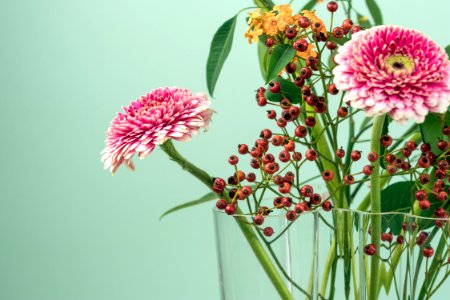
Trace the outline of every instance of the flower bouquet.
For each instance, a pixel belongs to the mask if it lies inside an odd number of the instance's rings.
[[[214,210],[222,299],[417,299],[442,298],[443,286],[449,286],[450,262],[449,188],[450,158],[450,64],[445,50],[421,32],[393,25],[382,25],[381,11],[374,0],[365,0],[376,26],[355,9],[350,0],[326,3],[328,14],[319,17],[313,9],[318,1],[309,1],[296,14],[290,4],[275,5],[272,1],[254,0],[255,6],[247,16],[248,29],[244,35],[250,44],[257,43],[263,85],[256,90],[256,104],[264,109],[263,116],[273,121],[273,126],[262,130],[251,143],[241,143],[227,161],[232,170],[228,177],[214,177],[190,162],[176,150],[173,141],[187,141],[202,129],[206,130],[213,114],[207,95],[179,88],[158,88],[133,102],[114,118],[107,132],[106,146],[102,153],[103,165],[114,173],[122,164],[134,170],[132,159],[136,152],[141,160],[158,146],[175,162],[206,185],[210,192],[199,199],[173,208],[164,214],[212,200],[217,201]],[[207,65],[208,94],[213,94],[221,69],[230,51],[238,14],[221,25],[213,38]],[[342,10],[347,17],[338,21],[337,10]],[[394,127],[402,132],[396,136],[390,133]]]

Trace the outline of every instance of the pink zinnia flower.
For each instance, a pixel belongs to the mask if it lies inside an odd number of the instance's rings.
[[[203,127],[206,131],[213,111],[209,108],[210,102],[205,94],[194,94],[186,89],[165,87],[156,89],[132,103],[127,107],[123,107],[124,113],[118,113],[111,123],[107,133],[106,146],[101,154],[105,169],[109,168],[113,174],[122,163],[134,170],[134,166],[131,160],[134,154],[138,152],[138,157],[142,159],[154,150],[156,146],[162,144],[169,138],[180,141],[187,141]]]
[[[353,107],[365,110],[367,115],[371,116],[388,112],[395,121],[403,122],[411,118],[421,124],[429,112],[444,113],[450,103],[450,64],[444,50],[428,37],[415,30],[390,25],[388,26],[379,26],[359,32],[353,35],[351,40],[339,48],[335,60],[338,65],[333,71],[337,88],[348,92],[343,99]]]

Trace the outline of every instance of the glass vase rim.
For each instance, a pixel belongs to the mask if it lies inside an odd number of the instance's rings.
[[[401,212],[387,212],[373,213],[369,211],[364,211],[356,209],[344,208],[334,208],[329,211],[326,211],[321,208],[317,208],[319,209],[302,212],[299,216],[308,214],[321,213],[319,212],[326,213],[332,213],[333,211],[355,213],[361,215],[372,216],[377,215],[381,216],[394,215],[401,215],[406,217],[411,218],[422,220],[447,221],[450,221],[450,217],[429,217],[425,216],[415,215],[411,213]],[[263,217],[267,218],[281,218],[279,217],[285,218],[285,215],[282,213],[271,214]],[[251,217],[257,214],[233,214],[232,217]],[[217,208],[218,207],[213,207],[212,209],[214,213],[220,214],[227,215],[224,211]]]

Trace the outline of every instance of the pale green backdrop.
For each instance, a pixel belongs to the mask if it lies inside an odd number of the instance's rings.
[[[183,211],[158,222],[158,217],[165,210],[181,202],[192,199],[206,192],[205,188],[157,151],[143,161],[138,161],[135,174],[121,168],[115,177],[103,170],[99,158],[107,126],[121,106],[154,88],[164,85],[176,85],[197,91],[206,90],[204,71],[210,40],[217,27],[241,8],[251,5],[251,1],[214,1],[198,0],[186,1],[88,0],[66,1],[0,0],[0,99],[1,103],[0,136],[0,300],[63,300],[218,299],[218,280],[212,218],[209,204]],[[264,125],[255,125],[255,119],[264,120],[264,112],[254,104],[254,89],[261,84],[254,47],[250,47],[242,36],[246,24],[241,17],[237,27],[237,38],[217,88],[213,106],[217,113],[208,133],[200,135],[188,144],[178,145],[181,151],[215,175],[225,175],[230,170],[225,160],[239,142],[250,142]],[[450,43],[449,26],[450,1],[380,0],[387,22],[416,28],[427,33],[444,46]]]

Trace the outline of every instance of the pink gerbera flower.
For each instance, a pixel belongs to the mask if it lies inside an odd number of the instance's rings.
[[[111,123],[107,133],[106,146],[101,154],[105,169],[109,168],[113,174],[122,163],[134,170],[134,166],[131,159],[135,153],[142,159],[154,150],[156,146],[162,144],[169,138],[180,141],[187,141],[203,127],[206,131],[213,111],[209,108],[210,102],[205,94],[194,94],[186,89],[164,87],[156,89],[132,103],[127,107],[123,107],[124,113],[118,113]]]
[[[364,109],[369,116],[386,113],[399,122],[403,122],[409,119],[415,119],[417,123],[422,123],[429,112],[444,113],[450,103],[450,64],[444,50],[428,37],[415,30],[390,25],[388,26],[379,26],[359,32],[353,35],[351,40],[339,48],[335,60],[338,65],[333,71],[337,88],[348,92],[343,99],[353,107]]]

